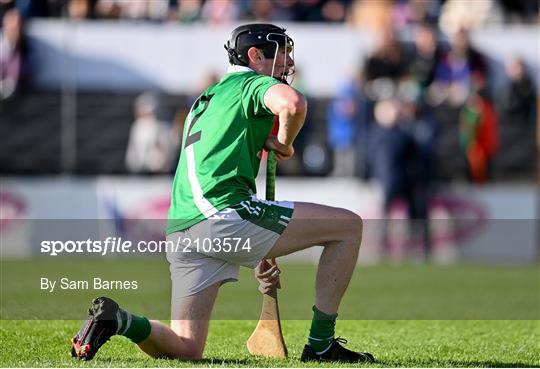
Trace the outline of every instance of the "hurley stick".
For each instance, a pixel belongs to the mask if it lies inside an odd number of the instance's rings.
[[[258,324],[247,342],[247,347],[249,352],[254,355],[259,355],[269,357],[286,358],[288,353],[283,337],[280,320],[277,296],[277,291],[275,288],[268,293],[263,295],[263,301],[261,313]],[[275,176],[277,163],[274,152],[269,151],[267,156],[266,199],[274,201],[275,197]],[[265,260],[265,270],[276,264],[275,259]]]

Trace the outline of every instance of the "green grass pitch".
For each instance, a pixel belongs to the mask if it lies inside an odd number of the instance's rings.
[[[540,323],[538,319],[539,291],[539,267],[490,267],[468,266],[439,267],[410,265],[399,267],[382,266],[358,268],[343,304],[342,319],[338,320],[337,334],[350,340],[347,347],[372,352],[379,361],[372,367],[540,367]],[[81,316],[80,320],[12,320],[16,311],[37,312],[41,294],[32,286],[42,273],[69,274],[69,266],[58,272],[66,262],[48,263],[32,261],[2,261],[2,315],[0,335],[0,366],[5,367],[294,367],[348,367],[352,365],[301,363],[298,359],[304,345],[309,327],[310,309],[313,299],[314,266],[283,264],[282,290],[279,295],[284,334],[290,356],[287,360],[273,360],[253,357],[248,354],[245,343],[255,325],[260,306],[260,296],[256,291],[251,271],[243,269],[240,283],[226,285],[218,298],[203,362],[150,359],[124,337],[115,337],[100,350],[93,361],[86,363],[75,361],[69,357],[69,341],[82,322],[90,296],[96,296],[96,291],[78,294],[55,294],[55,309]],[[145,270],[139,295],[104,293],[120,300],[127,309],[165,320],[164,309],[169,299],[168,270],[162,261],[138,260],[123,266],[120,262],[86,261],[85,266],[96,275],[106,274],[111,265],[117,265],[116,272],[126,276],[132,270]],[[24,269],[26,277],[12,283],[6,282],[13,274]],[[249,320],[241,319],[233,312],[241,305]],[[163,301],[158,307],[153,301]],[[493,319],[481,320],[484,315]]]

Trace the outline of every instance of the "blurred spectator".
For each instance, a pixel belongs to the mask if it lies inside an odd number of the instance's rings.
[[[367,28],[376,31],[378,31],[389,28],[391,24],[391,17],[392,1],[390,0],[371,1],[357,0],[353,0],[348,19],[351,24],[359,28]]]
[[[431,25],[425,23],[421,23],[413,30],[414,44],[414,52],[411,58],[409,72],[412,78],[416,80],[422,89],[427,88],[432,82],[435,76],[436,68],[442,57],[442,51],[439,45],[436,32]]]
[[[496,153],[498,146],[498,126],[497,117],[492,104],[484,97],[477,92],[473,91],[466,102],[460,113],[459,132],[460,144],[465,153],[468,166],[468,178],[475,183],[483,183],[488,181],[491,162],[491,160]]]
[[[344,21],[346,13],[346,7],[350,4],[351,0],[294,0],[289,2],[289,7],[291,14],[291,20],[297,22],[340,22]]]
[[[337,23],[347,21],[355,26],[377,30],[391,27],[400,31],[406,31],[408,26],[426,22],[430,24],[439,23],[443,31],[454,31],[463,27],[475,27],[490,23],[499,23],[504,19],[508,21],[536,21],[540,0],[480,0],[476,1],[454,0],[0,0],[0,19],[8,9],[16,7],[24,19],[32,17],[59,17],[67,12],[72,18],[81,19],[94,18],[92,10],[96,4],[96,18],[130,19],[160,21],[178,21],[185,23],[204,20],[212,24],[254,20],[267,21],[316,22]]]
[[[292,10],[293,7],[298,0],[273,0],[274,10],[274,21],[291,21],[293,17]]]
[[[70,0],[68,6],[68,12],[69,18],[74,19],[90,19],[95,17],[95,10],[96,0]]]
[[[98,17],[101,18],[112,18],[116,19],[121,17],[122,11],[121,5],[118,1],[112,0],[98,0],[95,10]]]
[[[527,125],[532,126],[536,120],[535,113],[536,91],[530,75],[528,74],[526,66],[523,60],[518,58],[512,58],[507,61],[505,67],[508,84],[502,91],[498,99],[502,117],[501,121],[506,124],[519,125]]]
[[[469,1],[457,0],[446,0],[442,7],[439,21],[439,25],[442,31],[448,34],[452,34],[463,28],[472,29],[480,27],[489,24],[498,24],[502,23],[502,13],[498,3],[494,0]]]
[[[168,0],[139,0],[135,1],[115,0],[98,0],[96,7],[96,12],[100,17],[109,18],[117,18],[128,19],[145,20],[160,21],[166,19],[168,14],[170,4]]]
[[[325,21],[330,22],[336,22],[344,20],[346,12],[346,7],[350,2],[350,0],[273,0],[275,20],[283,21],[304,22],[321,22]],[[252,0],[250,1],[254,2],[257,0]]]
[[[173,5],[173,9],[177,9],[177,17],[180,22],[185,23],[191,23],[195,22],[200,21],[201,17],[202,5],[202,0],[177,0],[177,3]]]
[[[361,96],[359,82],[357,79],[353,78],[345,82],[339,89],[329,106],[327,115],[328,123],[328,142],[334,153],[334,169],[332,174],[336,176],[353,176],[356,168],[356,149],[360,119]]]
[[[28,43],[24,34],[24,25],[19,11],[14,7],[6,12],[2,21],[3,26],[3,30],[0,41],[0,50],[3,50],[0,54],[0,99],[3,100],[16,96],[19,92],[23,92],[30,82],[31,72],[29,57]]]
[[[373,177],[382,185],[384,202],[383,207],[384,219],[389,218],[392,204],[399,199],[405,200],[411,225],[422,234],[423,246],[426,258],[430,250],[430,242],[428,222],[429,185],[431,177],[431,163],[437,136],[437,130],[435,122],[426,116],[421,116],[415,102],[411,100],[411,96],[401,96],[399,94],[392,98],[379,101],[375,106],[375,121],[369,144],[369,163]],[[386,237],[386,225],[382,235]],[[383,245],[388,246],[385,238]]]
[[[538,170],[537,165],[538,160],[532,159],[537,157],[538,147],[535,142],[534,131],[539,130],[536,126],[537,109],[536,104],[537,93],[531,77],[523,60],[513,56],[505,62],[507,80],[505,85],[498,89],[497,100],[497,111],[500,117],[499,134],[499,152],[493,159],[493,173],[496,179],[502,173],[507,172],[516,173],[520,171],[534,173]]]
[[[202,8],[202,20],[212,25],[217,25],[230,23],[237,19],[239,15],[240,10],[237,2],[230,0],[206,0]]]
[[[455,106],[461,106],[465,101],[471,89],[484,93],[487,84],[488,72],[487,64],[484,56],[471,45],[469,36],[469,32],[465,29],[461,29],[450,37],[450,49],[446,51],[442,54],[441,60],[436,69],[434,83],[431,85],[429,93],[430,100],[433,105],[437,105],[445,101]]]
[[[364,75],[366,81],[372,81],[384,77],[392,79],[398,79],[406,75],[408,66],[404,48],[400,42],[396,39],[395,34],[392,29],[382,29],[378,35],[378,44],[373,54],[366,60]]]
[[[321,12],[323,20],[330,23],[343,22],[345,19],[347,12],[347,7],[351,1],[337,0],[328,0],[322,5]]]
[[[151,93],[144,93],[137,98],[135,104],[135,120],[131,128],[126,157],[126,166],[129,172],[139,174],[144,174],[165,173],[169,171],[171,146],[170,148],[169,134],[170,132],[168,125],[158,119],[157,114],[158,103],[155,95]]]
[[[405,53],[405,48],[397,38],[391,27],[378,30],[377,37],[377,44],[375,50],[367,59],[364,64],[362,75],[364,80],[363,91],[366,98],[366,107],[360,123],[360,130],[362,130],[360,137],[361,141],[369,140],[368,136],[370,131],[364,128],[372,124],[374,107],[375,102],[391,98],[395,94],[398,81],[404,78],[408,75],[408,62]],[[360,174],[364,177],[370,177],[369,166],[364,166]]]
[[[395,29],[400,30],[404,30],[407,26],[424,23],[429,24],[436,24],[438,20],[438,15],[440,11],[440,5],[439,1],[427,0],[396,0],[392,9],[392,24]]]
[[[274,19],[274,11],[275,7],[271,0],[258,0],[256,1],[250,1],[246,13],[242,15],[243,19],[260,22],[268,22]]]
[[[451,47],[449,55],[455,62],[465,61],[471,77],[473,85],[478,91],[483,87],[488,76],[488,70],[485,56],[474,47],[471,43],[469,30],[465,28],[461,28],[455,33],[450,38]]]
[[[318,22],[323,21],[322,12],[321,14],[322,4],[322,0],[296,0],[291,8],[292,14],[292,21],[297,22]]]

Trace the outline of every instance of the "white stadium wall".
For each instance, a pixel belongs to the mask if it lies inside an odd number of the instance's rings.
[[[58,88],[62,86],[76,87],[83,90],[138,90],[155,89],[175,94],[192,93],[197,90],[207,74],[213,72],[220,74],[224,72],[227,66],[226,53],[223,46],[233,26],[210,27],[203,25],[165,25],[125,22],[81,22],[50,20],[35,20],[30,25],[31,46],[39,63],[39,70],[36,74],[38,85],[48,88]],[[316,96],[330,96],[335,92],[340,83],[359,70],[362,61],[374,47],[374,36],[369,32],[342,25],[312,25],[284,24],[295,41],[295,56],[302,82],[309,94]],[[527,62],[534,77],[538,79],[539,61],[538,29],[534,26],[512,26],[503,28],[495,27],[478,30],[472,34],[473,43],[489,57],[492,67],[500,71],[494,75],[502,77],[502,61],[511,56],[521,56]]]

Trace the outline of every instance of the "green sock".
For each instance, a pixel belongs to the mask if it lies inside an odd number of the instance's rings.
[[[151,331],[151,327],[150,323],[147,318],[134,315],[122,309],[119,309],[121,324],[118,328],[117,334],[124,336],[128,338],[135,343],[139,343],[145,340],[149,336]]]
[[[319,354],[325,351],[331,344],[334,337],[337,314],[333,315],[329,315],[322,312],[315,306],[312,307],[314,313],[308,339],[308,344]]]

